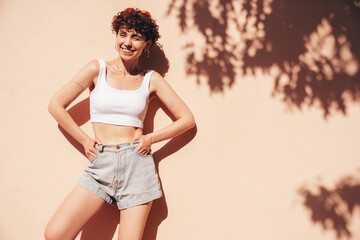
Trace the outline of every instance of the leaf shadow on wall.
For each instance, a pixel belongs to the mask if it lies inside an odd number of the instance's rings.
[[[360,1],[346,0],[297,0],[293,1],[279,0],[246,0],[242,1],[228,0],[211,1],[207,0],[171,0],[168,7],[167,16],[174,14],[178,19],[178,24],[182,34],[186,35],[186,42],[183,49],[187,52],[186,63],[186,73],[191,76],[195,76],[199,85],[205,81],[209,88],[211,93],[224,93],[226,88],[231,89],[237,79],[262,73],[271,75],[274,80],[272,96],[280,96],[289,109],[297,108],[301,110],[303,106],[320,106],[326,119],[333,109],[346,115],[348,102],[360,102],[360,32],[358,26],[360,19]],[[198,34],[193,34],[195,30]]]
[[[96,215],[91,218],[83,228],[81,232],[81,240],[112,240],[120,219],[120,212],[115,205],[105,204]],[[164,194],[162,198],[154,200],[145,228],[143,238],[145,240],[155,240],[158,228],[162,221],[166,219],[168,212],[166,200],[166,194],[163,190]],[[196,126],[191,129],[172,139],[157,151],[153,153],[154,162],[161,182],[161,174],[159,171],[159,162],[166,157],[178,151],[190,142],[195,137],[197,130]],[[150,57],[140,59],[141,64],[148,69],[154,69],[164,77],[169,68],[169,63],[161,47],[154,45],[150,50]],[[144,134],[152,132],[154,128],[154,119],[158,110],[162,109],[174,122],[175,118],[162,102],[158,99],[156,95],[152,95],[144,122]],[[69,108],[67,111],[77,124],[81,126],[90,120],[90,116],[89,97]],[[85,156],[84,148],[59,125],[59,129],[65,137],[81,154]],[[94,86],[89,89],[92,90]]]
[[[317,191],[312,191],[306,186],[302,186],[298,192],[303,198],[303,206],[308,209],[310,213],[312,222],[315,224],[320,224],[324,230],[333,231],[336,235],[337,239],[341,239],[345,238],[349,239],[353,236],[350,228],[353,218],[356,209],[360,210],[360,180],[352,176],[347,176],[336,183],[334,188],[329,188],[322,185],[317,185]]]

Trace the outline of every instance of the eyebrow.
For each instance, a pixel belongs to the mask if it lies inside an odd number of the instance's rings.
[[[124,33],[128,33],[128,32],[134,36],[136,36],[140,38],[141,38],[145,37],[143,35],[139,33],[129,32],[129,30],[120,29],[119,32]]]

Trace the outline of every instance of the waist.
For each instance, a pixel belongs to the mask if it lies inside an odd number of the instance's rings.
[[[117,125],[101,123],[93,122],[92,124],[95,136],[101,140],[103,144],[109,144],[111,145],[124,143],[129,142],[133,139],[142,135],[144,131],[140,128],[129,126]]]
[[[127,142],[119,144],[110,144],[100,145],[96,143],[95,146],[95,148],[101,152],[117,152],[126,150],[130,149],[134,149],[139,145],[139,141],[138,140],[134,140],[136,141]]]
[[[126,126],[131,126],[135,127],[142,128],[143,124],[143,120],[145,115],[143,116],[136,116],[121,114],[103,114],[90,112],[90,122],[94,123],[95,122],[113,125]]]

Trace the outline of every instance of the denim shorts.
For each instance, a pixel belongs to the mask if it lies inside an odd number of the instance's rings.
[[[139,145],[139,141],[134,141],[116,145],[101,145],[95,144],[95,147],[98,151],[93,161],[89,161],[84,172],[77,181],[76,185],[83,186],[109,203],[114,204],[116,203],[119,209],[123,209],[142,204],[163,196],[151,151],[146,155],[142,155],[135,149]]]

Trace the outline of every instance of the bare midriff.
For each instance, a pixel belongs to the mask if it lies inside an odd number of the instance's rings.
[[[100,139],[104,146],[105,145],[112,145],[119,144],[132,141],[135,138],[142,135],[143,131],[142,128],[140,128],[129,126],[116,125],[94,122],[92,124],[94,132],[96,138]]]

